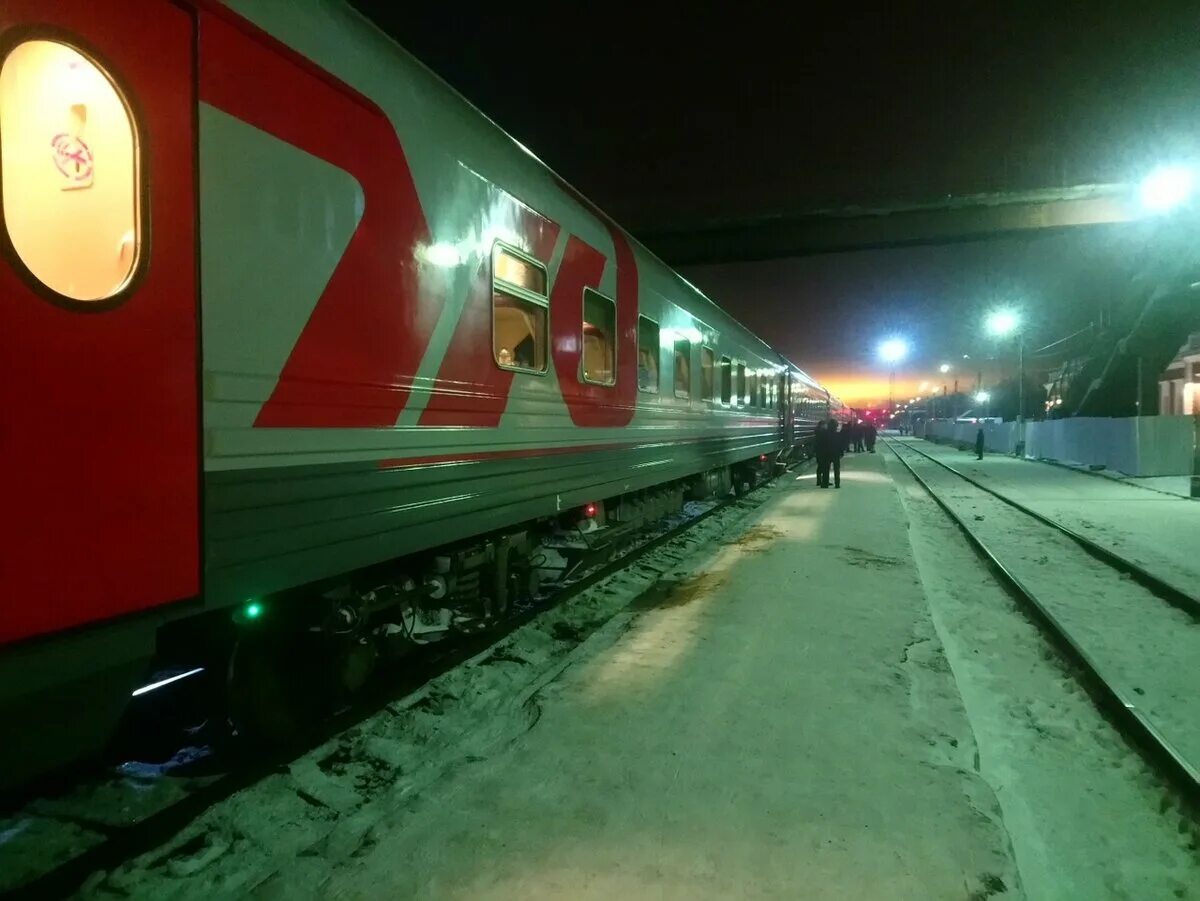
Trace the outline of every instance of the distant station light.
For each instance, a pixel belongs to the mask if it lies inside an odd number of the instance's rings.
[[[990,399],[990,394],[987,392],[981,391],[976,394],[974,398],[976,402],[981,403],[987,403]]]
[[[1141,182],[1139,194],[1141,204],[1148,211],[1154,213],[1165,213],[1187,202],[1193,193],[1195,177],[1191,168],[1180,165],[1160,166],[1152,172]]]
[[[939,371],[944,374],[950,372],[951,368],[950,364],[944,363],[939,366]]]
[[[998,310],[989,315],[986,322],[987,330],[992,334],[998,336],[1005,336],[1016,330],[1019,324],[1019,319],[1015,312],[1008,310]]]
[[[907,356],[908,350],[908,344],[903,339],[897,338],[891,338],[880,343],[878,350],[879,355],[882,360],[889,363],[896,363],[901,361]]]

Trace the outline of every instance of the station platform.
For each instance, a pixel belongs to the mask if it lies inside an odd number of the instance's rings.
[[[1200,501],[1058,466],[999,454],[985,454],[983,460],[976,460],[974,453],[916,438],[895,439],[931,455],[1006,496],[1073,529],[1129,559],[1187,593],[1195,594],[1200,582]]]
[[[1021,896],[1015,866],[994,795],[979,775],[971,728],[930,618],[908,537],[905,515],[880,453],[847,456],[841,490],[817,488],[812,473],[790,474],[764,490],[773,493],[746,528],[705,552],[703,563],[659,604],[641,609],[619,629],[602,629],[583,644],[573,664],[540,693],[538,723],[501,752],[456,771],[422,794],[348,866],[337,866],[320,887],[321,898],[639,898],[971,899]]]

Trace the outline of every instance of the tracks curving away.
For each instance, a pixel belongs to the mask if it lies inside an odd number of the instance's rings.
[[[1083,672],[1085,686],[1095,701],[1114,718],[1155,767],[1179,789],[1195,811],[1200,807],[1200,699],[1194,689],[1194,666],[1200,655],[1200,602],[1115,552],[973,480],[951,466],[905,442],[887,441],[888,448],[987,560],[999,578]]]

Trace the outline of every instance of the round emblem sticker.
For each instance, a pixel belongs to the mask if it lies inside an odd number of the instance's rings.
[[[91,185],[94,169],[94,161],[92,151],[82,139],[66,133],[62,133],[55,136],[52,141],[55,165],[60,173],[67,181],[66,188],[85,187]]]

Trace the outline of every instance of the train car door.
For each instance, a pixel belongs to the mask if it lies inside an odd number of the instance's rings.
[[[0,549],[0,643],[112,618],[199,594],[199,514],[197,268],[195,231],[194,14],[167,0],[4,0],[0,8],[0,383],[4,399],[0,430],[0,469],[6,537]]]

